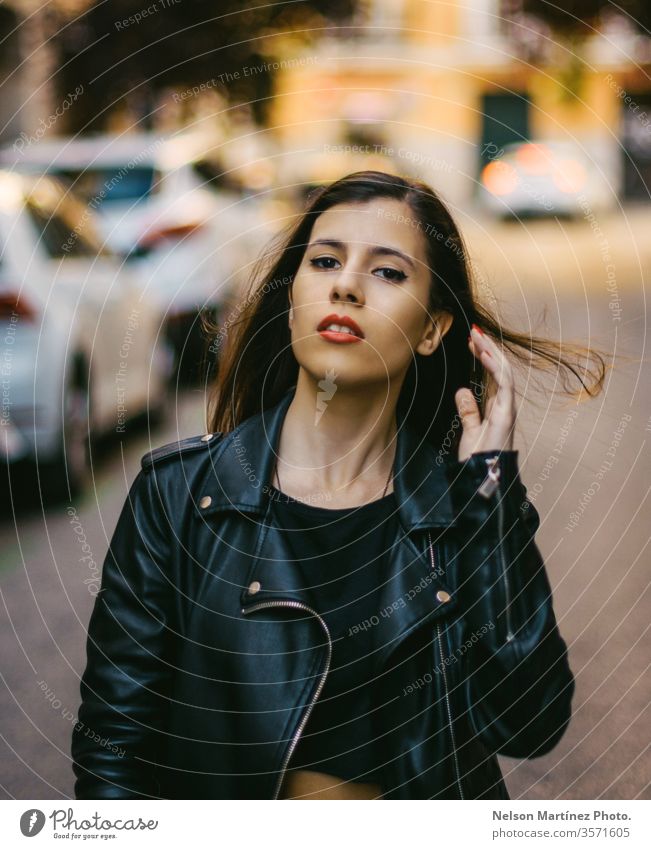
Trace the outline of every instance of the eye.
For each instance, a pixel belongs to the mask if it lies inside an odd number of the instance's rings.
[[[394,282],[400,282],[404,281],[408,276],[403,272],[401,270],[390,267],[380,267],[382,268],[376,269],[374,273],[383,272],[387,273],[379,275],[385,278],[384,279],[390,280]]]
[[[323,255],[325,256],[318,256],[310,259],[310,264],[314,266],[319,268],[330,269],[334,268],[338,261],[337,259],[331,256]]]
[[[398,269],[386,266],[375,269],[373,273],[389,281],[399,283],[404,281],[408,277],[405,273]],[[326,270],[330,270],[339,266],[339,260],[332,256],[326,255],[321,255],[308,260],[312,266]]]

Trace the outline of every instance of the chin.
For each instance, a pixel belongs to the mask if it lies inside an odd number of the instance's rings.
[[[317,383],[334,371],[335,375],[333,379],[338,388],[368,386],[372,385],[386,387],[395,380],[399,380],[404,366],[382,357],[381,353],[366,345],[348,344],[332,344],[312,337],[304,339],[300,342],[293,345],[293,353],[300,367]]]
[[[300,367],[318,387],[320,391],[360,390],[373,386],[383,391],[388,391],[391,380],[384,369],[379,373],[371,372],[369,368],[365,368],[357,364],[353,365],[343,357],[334,356],[311,358],[309,363],[299,363]]]

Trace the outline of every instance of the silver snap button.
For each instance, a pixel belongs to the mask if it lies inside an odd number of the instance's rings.
[[[213,434],[209,433],[201,437],[201,441],[207,442],[211,440],[213,438]]]
[[[444,603],[449,602],[451,597],[450,594],[442,590],[436,592],[436,597],[439,602]]]
[[[212,500],[211,496],[204,496],[200,499],[199,506],[202,508],[206,508],[210,506],[212,502]]]
[[[261,588],[261,585],[259,581],[254,581],[249,585],[248,592],[248,593],[252,595],[257,593]]]

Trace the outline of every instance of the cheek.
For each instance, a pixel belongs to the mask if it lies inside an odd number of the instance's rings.
[[[295,317],[301,319],[310,309],[314,305],[322,302],[327,299],[327,288],[325,291],[317,275],[308,271],[303,271],[295,276],[291,291],[291,299],[294,309]]]
[[[418,343],[422,331],[425,314],[421,305],[407,294],[405,297],[391,299],[391,303],[383,307],[377,306],[383,312],[382,332],[387,340],[401,348],[410,348]]]

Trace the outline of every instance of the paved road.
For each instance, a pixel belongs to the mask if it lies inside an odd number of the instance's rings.
[[[531,761],[501,760],[512,798],[533,799],[651,798],[651,715],[649,682],[651,599],[648,541],[651,419],[650,371],[645,348],[651,256],[651,210],[629,210],[627,215],[565,224],[534,222],[525,226],[466,222],[466,230],[481,289],[489,300],[496,296],[503,319],[569,340],[587,341],[617,352],[618,360],[601,396],[577,407],[552,394],[549,378],[539,386],[531,373],[519,375],[527,403],[519,412],[521,473],[543,519],[538,538],[554,588],[555,608],[577,680],[573,719],[567,734],[551,754]],[[92,590],[122,503],[148,447],[205,430],[201,392],[191,392],[181,398],[168,427],[156,433],[139,432],[125,444],[116,444],[96,463],[93,488],[70,515],[63,509],[42,512],[37,492],[27,494],[27,502],[14,514],[10,505],[0,525],[0,639],[3,649],[0,713],[2,720],[0,791],[4,798],[72,798],[73,779],[68,754],[71,727],[78,707],[78,679],[85,660],[85,629],[93,602]],[[544,327],[537,323],[544,305],[549,309]]]

